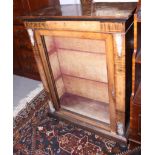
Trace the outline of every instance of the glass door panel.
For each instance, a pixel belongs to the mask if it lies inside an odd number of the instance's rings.
[[[105,53],[106,47],[104,40],[87,39],[71,37],[49,36],[44,36],[44,43],[45,43],[49,59],[49,60],[58,94],[60,103],[60,107],[66,110],[100,121],[110,124],[109,104],[108,83],[107,72],[106,51]]]

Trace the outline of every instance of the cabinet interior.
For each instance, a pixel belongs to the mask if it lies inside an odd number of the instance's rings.
[[[109,103],[108,84],[108,80],[106,58],[106,45],[104,40],[86,39],[80,38],[66,37],[48,36],[44,36],[44,41],[48,54],[48,58],[51,68],[55,84],[59,98],[60,108],[79,114],[86,117],[110,124]]]

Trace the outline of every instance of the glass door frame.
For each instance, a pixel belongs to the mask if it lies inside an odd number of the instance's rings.
[[[72,37],[84,39],[92,39],[101,40],[105,41],[106,49],[107,70],[108,80],[108,87],[109,99],[110,119],[110,128],[111,132],[116,133],[116,109],[115,96],[114,94],[115,90],[114,71],[114,57],[113,40],[113,36],[110,34],[101,33],[95,32],[81,32],[73,31],[49,30],[36,30],[34,31],[35,35],[35,39],[38,47],[38,54],[40,58],[45,72],[46,82],[52,101],[56,110],[59,110],[60,108],[59,99],[57,91],[55,84],[55,81],[53,75],[48,58],[47,51],[45,53],[46,47],[44,41],[44,36],[48,36],[55,37],[55,36],[60,37]]]

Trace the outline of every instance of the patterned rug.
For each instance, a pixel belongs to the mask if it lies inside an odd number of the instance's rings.
[[[122,154],[128,151],[127,147],[123,147],[118,143],[112,140],[88,131],[72,123],[67,122],[62,120],[57,117],[48,117],[47,114],[49,111],[48,100],[45,92],[43,92],[35,98],[35,102],[37,99],[37,104],[33,104],[34,108],[37,105],[41,105],[40,108],[35,108],[35,111],[32,107],[32,111],[29,113],[31,117],[27,117],[24,121],[15,122],[16,124],[14,128],[14,150],[13,148],[14,155],[117,155]]]
[[[41,92],[30,101],[26,103],[26,105],[15,115],[17,116],[13,118],[13,122],[14,134],[16,131],[17,130],[23,126],[21,125],[23,125],[29,121],[33,118],[38,117],[38,119],[44,118],[43,117],[43,115],[49,111],[49,98],[47,92],[46,93],[43,89]]]

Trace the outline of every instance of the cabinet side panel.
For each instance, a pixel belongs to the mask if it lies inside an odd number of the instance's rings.
[[[56,87],[58,94],[60,100],[61,96],[65,93],[65,89],[63,81],[61,74],[60,63],[59,64],[58,53],[55,45],[54,38],[55,37],[49,36],[45,36],[44,38],[47,51],[49,59],[50,65],[53,75],[55,82]]]
[[[134,48],[133,45],[133,25],[132,25],[126,34],[125,39],[126,55],[125,57],[126,61],[125,59],[126,73],[126,93],[125,91],[126,95],[125,95],[126,97],[125,101],[126,103],[125,112],[126,114],[125,119],[126,127],[129,122],[130,114],[130,101],[132,90],[132,56]]]
[[[114,63],[115,67],[115,86],[116,102],[116,109],[122,112],[125,112],[125,35],[120,33],[118,33],[113,35],[114,41],[114,57],[115,65]]]
[[[116,112],[117,126],[117,133],[122,136],[125,134],[125,100],[125,82],[126,84],[125,77],[126,79],[125,70],[125,38],[125,34],[119,33],[115,33],[117,34],[113,34],[114,44],[114,59],[115,73],[114,77],[115,81],[115,96],[116,106],[117,114]]]

